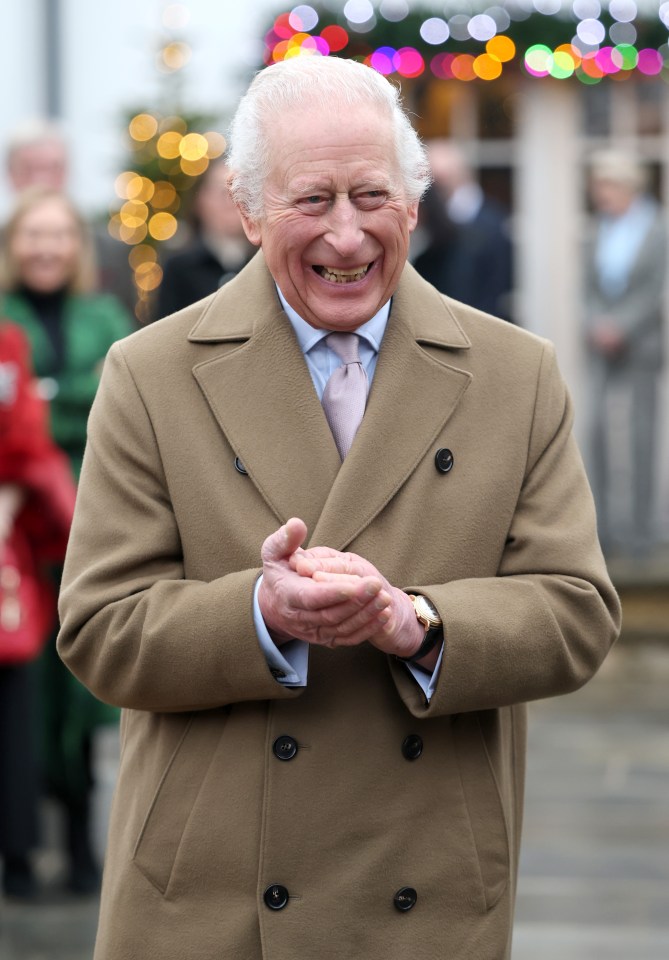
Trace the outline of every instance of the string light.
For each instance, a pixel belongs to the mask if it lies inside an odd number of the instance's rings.
[[[391,36],[404,36],[405,46],[392,46],[382,41],[362,52],[358,34],[375,32],[374,36],[384,36],[383,21],[394,26],[410,16],[406,0],[382,0],[377,9],[369,0],[349,0],[342,6],[347,27],[327,21],[328,14],[317,14],[314,7],[302,4],[278,16],[265,38],[265,61],[268,65],[293,56],[337,54],[356,57],[383,75],[416,78],[428,69],[437,79],[491,81],[501,76],[504,70],[521,67],[529,77],[565,80],[575,77],[585,83],[635,71],[646,76],[669,75],[669,55],[661,49],[636,48],[637,29],[633,21],[639,16],[636,0],[572,0],[576,34],[568,40],[575,28],[564,18],[565,42],[554,45],[537,40],[528,43],[530,17],[537,26],[536,34],[545,20],[562,10],[561,0],[530,0],[502,6],[501,2],[477,13],[455,13],[450,16],[414,14],[400,35],[396,26]],[[665,0],[658,9],[658,22],[669,28],[669,0]],[[524,44],[516,36],[516,24],[523,22]],[[409,32],[416,31],[413,44]],[[332,13],[329,19],[336,20],[338,14]]]

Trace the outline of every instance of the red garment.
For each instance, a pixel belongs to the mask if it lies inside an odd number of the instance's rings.
[[[55,597],[46,568],[48,564],[60,562],[64,557],[74,507],[75,489],[67,458],[52,442],[48,433],[47,408],[43,399],[38,395],[30,367],[28,344],[20,328],[3,322],[0,326],[0,485],[11,484],[19,486],[25,492],[25,500],[14,522],[11,539],[15,546],[19,543],[21,552],[30,556],[39,580],[45,640],[55,616]]]

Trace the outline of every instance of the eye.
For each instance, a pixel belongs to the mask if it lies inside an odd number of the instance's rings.
[[[311,213],[319,213],[326,208],[328,201],[326,196],[319,194],[312,194],[299,199],[297,205],[305,211]]]
[[[372,189],[358,194],[355,199],[358,206],[364,209],[373,209],[379,207],[385,202],[387,194],[383,189]]]

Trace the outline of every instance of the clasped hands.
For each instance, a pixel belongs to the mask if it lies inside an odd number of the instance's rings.
[[[344,553],[325,547],[302,549],[308,530],[301,519],[293,518],[264,541],[262,548],[263,578],[258,593],[258,604],[266,626],[277,646],[294,638],[325,647],[352,646],[368,642],[388,654],[406,657],[416,652],[424,637],[424,628],[416,618],[412,603],[407,594],[390,584],[370,562],[353,553]],[[425,663],[430,670],[435,664]]]

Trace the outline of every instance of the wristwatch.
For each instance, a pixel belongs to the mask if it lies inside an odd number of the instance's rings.
[[[425,628],[425,635],[421,644],[415,653],[408,657],[398,657],[396,658],[408,663],[415,662],[421,659],[435,647],[443,638],[443,624],[438,612],[432,602],[427,598],[421,595],[408,594],[412,602],[417,619]]]

